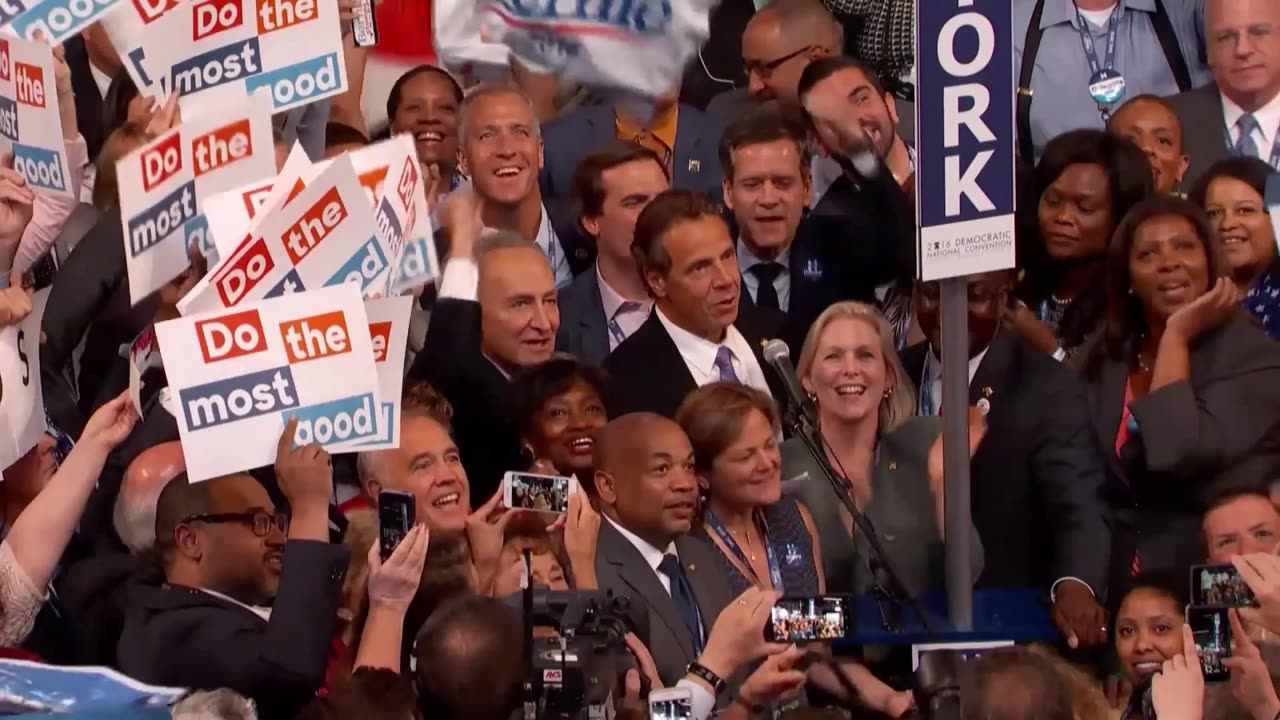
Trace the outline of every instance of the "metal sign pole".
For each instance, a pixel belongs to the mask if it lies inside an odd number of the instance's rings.
[[[968,414],[969,410],[968,368],[969,358],[967,316],[968,306],[967,279],[962,276],[940,281],[941,319],[942,409],[944,453],[945,541],[948,601],[950,623],[955,629],[964,631],[973,630],[973,577],[971,560],[970,467]]]

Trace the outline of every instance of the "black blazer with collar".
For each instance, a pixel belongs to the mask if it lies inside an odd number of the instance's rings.
[[[605,407],[612,418],[634,412],[651,412],[668,417],[673,417],[684,398],[697,387],[679,350],[654,311],[641,327],[616,348],[608,357],[605,366],[609,376]],[[762,355],[763,343],[779,336],[784,319],[780,314],[741,301],[738,318],[734,325],[747,341],[764,373],[775,400],[781,409],[787,406],[785,388],[767,367]]]
[[[469,482],[472,506],[478,506],[486,502],[497,489],[505,472],[524,468],[520,455],[520,432],[511,405],[512,382],[482,353],[480,306],[478,302],[453,298],[438,298],[435,302],[422,351],[416,356],[408,374],[411,379],[426,381],[447,399],[452,407],[453,437],[458,447]]]
[[[596,271],[593,267],[577,276],[573,282],[558,293],[560,313],[560,324],[556,340],[556,351],[570,353],[588,363],[603,367],[610,353],[610,341],[607,320],[603,306],[599,281]]]
[[[649,635],[647,647],[652,655],[663,684],[670,687],[685,676],[687,665],[696,658],[693,642],[672,599],[662,585],[658,575],[641,554],[609,521],[605,519],[600,526],[595,564],[599,589],[630,597],[633,604],[647,608],[649,616]],[[712,546],[688,535],[676,540],[676,552],[694,593],[698,606],[704,633],[708,635],[718,615],[734,599],[728,577]]]
[[[1083,383],[1069,370],[1049,356],[1031,349],[1010,333],[1000,332],[991,342],[969,385],[969,404],[990,403],[987,435],[971,461],[971,502],[973,522],[988,552],[977,586],[991,588],[1033,588],[1047,592],[1054,581],[1067,576],[1084,580],[1100,598],[1106,593],[1110,534],[1101,492],[1105,476],[1103,460],[1093,437]],[[921,342],[901,352],[902,363],[917,390],[922,382],[928,342]]]
[[[1106,358],[1086,377],[1089,409],[1108,472],[1104,493],[1115,517],[1114,542],[1123,562],[1136,546],[1141,552],[1144,569],[1178,568],[1203,556],[1197,528],[1205,495],[1217,486],[1252,486],[1265,491],[1280,463],[1280,346],[1241,312],[1222,326],[1205,333],[1191,348],[1190,380],[1173,383],[1129,404],[1138,429],[1118,452],[1114,449],[1123,411],[1129,368],[1127,362]]]
[[[1172,96],[1167,99],[1182,127],[1184,152],[1190,157],[1191,161],[1182,183],[1183,190],[1192,187],[1211,165],[1230,156],[1232,152],[1227,143],[1224,109],[1220,92],[1215,82],[1205,86]]]
[[[134,678],[152,684],[210,690],[227,687],[255,701],[262,719],[292,719],[323,685],[349,553],[345,546],[308,541],[287,541],[284,551],[284,570],[269,622],[243,606],[200,591],[140,583],[132,588],[117,651],[120,670]]]

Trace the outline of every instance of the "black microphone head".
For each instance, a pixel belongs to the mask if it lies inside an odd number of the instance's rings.
[[[785,342],[779,339],[773,339],[766,342],[762,350],[762,355],[766,362],[770,364],[775,364],[780,359],[784,358],[790,360],[789,349]]]

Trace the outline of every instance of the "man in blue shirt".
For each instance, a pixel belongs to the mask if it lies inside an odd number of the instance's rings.
[[[1104,129],[1107,117],[1127,98],[1143,94],[1166,96],[1208,83],[1212,77],[1204,59],[1204,0],[1013,0],[1015,47],[1015,68],[1020,74],[1020,101],[1030,112],[1020,112],[1019,133],[1030,133],[1030,148],[1021,137],[1024,162],[1037,160],[1047,142],[1061,133],[1080,128]],[[1028,157],[1026,150],[1033,148],[1034,158]]]

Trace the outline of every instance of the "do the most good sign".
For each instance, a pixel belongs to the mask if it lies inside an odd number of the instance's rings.
[[[202,480],[273,463],[277,439],[290,417],[299,418],[296,443],[336,448],[378,438],[380,406],[379,380],[367,317],[359,289],[345,285],[261,301],[251,307],[191,316],[157,324],[156,331],[172,393],[176,396],[176,415],[190,479]]]
[[[14,167],[33,189],[64,195],[73,195],[61,125],[58,94],[56,90],[51,47],[43,43],[31,42],[14,37],[0,36],[0,133],[12,147]]]
[[[1010,0],[930,0],[918,4],[916,35],[917,79],[917,182],[920,278],[934,280],[1014,267],[1015,94],[1006,90],[1014,86],[1012,13]]]

